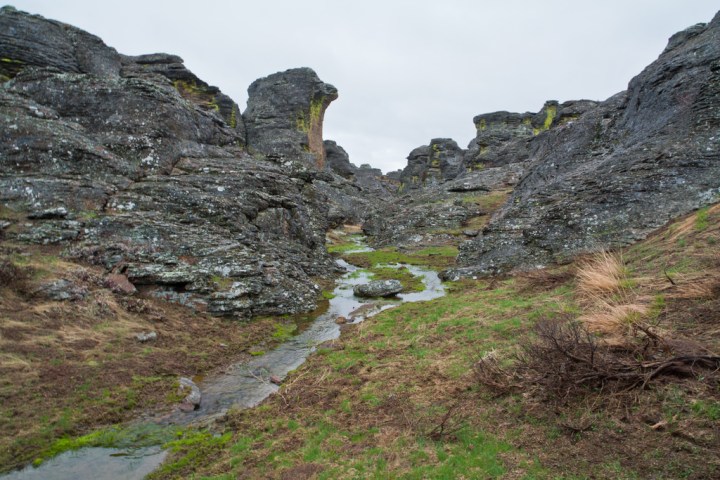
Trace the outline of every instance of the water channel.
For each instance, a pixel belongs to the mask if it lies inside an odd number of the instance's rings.
[[[161,418],[143,421],[164,424],[188,425],[204,423],[224,414],[230,408],[252,408],[280,388],[269,379],[281,380],[303,363],[308,356],[321,344],[339,337],[342,327],[335,322],[338,317],[345,317],[349,324],[361,322],[371,316],[405,302],[413,302],[430,300],[445,295],[444,286],[435,271],[416,266],[402,264],[388,265],[407,268],[411,274],[422,279],[425,288],[420,292],[402,293],[391,299],[365,299],[356,297],[353,293],[353,286],[371,281],[369,273],[342,260],[338,262],[347,271],[338,279],[327,311],[316,318],[308,328],[271,351],[248,362],[229,366],[222,374],[204,379],[199,385],[202,395],[202,402],[199,409],[189,413],[176,411]],[[0,480],[74,480],[88,478],[95,480],[132,480],[141,479],[159,466],[168,454],[160,446],[133,449],[85,448],[75,451],[65,452],[36,468],[29,466],[24,469],[0,476]],[[352,251],[369,251],[368,247],[358,241],[358,249]]]

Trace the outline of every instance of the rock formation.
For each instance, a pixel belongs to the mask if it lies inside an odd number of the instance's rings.
[[[381,171],[365,164],[358,167],[351,163],[347,152],[335,142],[327,139],[324,143],[326,155],[325,169],[328,175],[323,176],[323,180],[315,183],[327,197],[329,210],[328,218],[333,227],[347,223],[354,224],[361,224],[366,222],[369,217],[380,213],[378,208],[383,200],[391,197],[396,189],[396,185],[383,176]]]
[[[355,165],[350,162],[349,156],[345,150],[334,141],[330,140],[324,140],[325,158],[325,168],[346,179],[352,179],[355,175],[358,169]]]
[[[318,297],[318,288],[310,278],[330,274],[335,268],[324,247],[324,234],[328,226],[328,203],[318,184],[324,173],[313,166],[324,158],[321,135],[322,111],[337,93],[308,69],[291,70],[257,82],[251,88],[251,107],[244,118],[229,98],[188,71],[177,56],[158,54],[133,57],[120,55],[96,37],[71,26],[7,8],[0,9],[0,169],[0,205],[5,237],[11,241],[61,245],[66,255],[105,266],[109,274],[123,275],[144,292],[219,314],[246,316],[312,310]],[[255,151],[280,152],[283,158],[251,155],[246,151],[247,142]],[[281,123],[279,102],[286,102],[291,116]]]
[[[275,156],[287,156],[303,158],[307,164],[323,169],[325,162],[325,150],[322,137],[322,128],[325,111],[330,103],[338,97],[337,89],[331,85],[322,82],[310,68],[298,68],[277,73],[254,81],[248,89],[249,98],[246,111],[242,114],[246,125],[248,143],[254,151]]]
[[[537,135],[554,127],[572,122],[586,111],[597,106],[597,102],[586,100],[565,102],[560,104],[556,101],[552,100],[546,102],[540,111],[536,113],[513,113],[502,111],[478,115],[473,120],[477,132],[476,138],[471,141],[465,154],[463,163],[467,171],[479,170],[486,167],[498,166],[509,163],[516,163],[526,161],[530,154],[528,150],[528,141]]]
[[[401,190],[420,188],[424,186],[437,184],[457,177],[462,170],[463,156],[464,152],[453,139],[438,138],[431,140],[430,145],[416,148],[407,156],[408,164],[400,176]]]
[[[593,107],[584,103],[580,115],[572,121],[537,135],[529,143],[529,169],[503,208],[478,238],[463,245],[458,259],[461,267],[447,274],[448,278],[532,268],[567,259],[579,253],[628,244],[643,238],[672,219],[717,200],[720,189],[720,13],[708,25],[697,25],[672,37],[661,56],[630,82],[628,89]]]
[[[720,13],[711,23],[696,25],[673,36],[661,56],[630,82],[628,89],[603,102],[584,100],[564,102],[548,101],[538,113],[493,112],[474,117],[477,135],[463,152],[450,140],[440,138],[410,152],[407,166],[399,176],[402,195],[394,204],[367,222],[364,230],[376,236],[376,243],[404,245],[450,242],[460,235],[476,237],[460,246],[459,267],[446,273],[446,278],[492,274],[562,262],[579,253],[620,246],[637,241],[674,218],[718,200],[720,188]],[[512,194],[487,225],[477,216],[490,201],[512,187]]]
[[[163,54],[124,56],[104,44],[99,38],[71,26],[3,7],[0,16],[0,229],[11,242],[61,245],[64,255],[106,266],[108,276],[128,295],[138,290],[218,314],[243,316],[312,310],[320,293],[312,278],[331,275],[336,267],[323,246],[326,229],[348,222],[361,223],[378,244],[410,245],[455,242],[460,238],[474,238],[462,245],[458,268],[446,272],[447,278],[532,268],[564,260],[578,253],[632,243],[677,216],[716,201],[720,188],[720,17],[674,35],[660,58],[629,83],[629,88],[605,101],[547,102],[538,113],[495,112],[474,117],[477,135],[464,151],[452,139],[435,139],[411,152],[406,169],[385,176],[368,165],[354,166],[341,146],[322,139],[323,114],[338,92],[307,68],[287,70],[258,80],[249,87],[248,107],[243,114],[230,98],[189,71],[178,56]]]

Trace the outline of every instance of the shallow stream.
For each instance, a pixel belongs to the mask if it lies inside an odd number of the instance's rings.
[[[202,395],[202,402],[199,409],[189,413],[177,411],[153,421],[160,424],[186,425],[206,422],[223,415],[230,407],[251,409],[280,388],[270,380],[282,381],[288,373],[299,367],[320,344],[339,337],[342,327],[336,323],[337,317],[346,317],[348,324],[357,323],[381,311],[404,303],[430,300],[445,295],[444,286],[435,271],[415,266],[402,264],[397,266],[407,268],[413,276],[422,277],[424,291],[401,294],[391,299],[365,299],[354,296],[353,286],[369,282],[369,273],[342,260],[337,261],[347,272],[338,279],[327,311],[317,317],[307,329],[274,349],[248,362],[231,365],[222,374],[204,379],[199,385]],[[95,480],[128,480],[141,479],[160,465],[168,453],[158,447],[130,449],[87,448],[64,453],[43,463],[39,468],[29,467],[0,477],[1,480],[72,480],[88,478]],[[352,251],[369,251],[369,247],[358,241],[358,249]]]

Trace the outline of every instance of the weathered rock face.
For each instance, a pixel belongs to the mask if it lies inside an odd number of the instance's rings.
[[[245,127],[241,113],[237,104],[229,97],[221,92],[218,88],[207,84],[184,66],[182,58],[175,55],[161,54],[142,55],[133,57],[123,56],[123,67],[121,72],[124,77],[144,78],[148,74],[158,74],[168,78],[181,96],[196,105],[205,110],[217,112],[231,129],[235,130],[242,144],[246,143]]]
[[[644,237],[673,218],[715,201],[720,190],[720,14],[710,24],[693,27],[672,37],[668,46],[661,56],[630,82],[627,90],[588,110],[572,122],[542,133],[529,142],[531,167],[501,211],[478,238],[462,247],[459,262],[464,267],[448,273],[448,279],[463,275],[484,274],[531,268],[563,260],[577,253],[628,244]]]
[[[0,75],[6,79],[12,78],[21,70],[30,66],[47,67],[63,72],[91,74],[108,77],[118,77],[121,69],[121,57],[115,50],[105,45],[99,38],[72,26],[60,22],[48,20],[38,16],[32,16],[8,6],[2,8],[0,20]]]
[[[400,179],[402,190],[420,188],[424,186],[437,184],[457,177],[462,170],[463,151],[453,139],[439,138],[431,140],[430,145],[416,148],[408,155],[408,165],[402,172]]]
[[[408,155],[408,165],[399,175],[392,173],[401,183],[401,191],[410,190],[436,185],[456,179],[485,168],[502,166],[512,163],[522,163],[528,161],[531,155],[529,141],[541,133],[572,122],[579,118],[581,114],[597,106],[597,102],[587,100],[571,101],[560,104],[556,101],[547,101],[538,113],[514,113],[503,111],[481,114],[473,119],[477,132],[476,138],[471,141],[466,150],[461,149],[453,139],[433,139],[429,145],[416,148]]]
[[[477,229],[485,225],[491,213],[506,196],[509,189],[516,184],[524,171],[524,163],[513,163],[497,167],[491,167],[468,173],[457,179],[407,191],[368,216],[363,228],[366,233],[373,237],[374,245],[381,246],[392,245],[409,248],[448,243],[457,243],[458,237],[465,239],[467,231],[477,235]]]
[[[541,110],[537,113],[512,113],[503,111],[478,115],[473,119],[477,132],[476,138],[471,141],[465,154],[463,163],[466,171],[471,171],[511,163],[517,163],[527,161],[530,155],[528,141],[537,135],[552,128],[575,121],[583,113],[597,106],[597,102],[586,100],[564,102],[560,104],[556,101],[552,100],[546,102]]]
[[[315,184],[327,198],[328,202],[330,224],[334,227],[344,224],[362,224],[382,207],[384,200],[390,198],[397,189],[397,185],[382,175],[381,171],[364,164],[358,167],[351,163],[345,150],[334,141],[326,140],[324,144],[326,153],[325,175]]]
[[[352,179],[356,173],[358,169],[355,165],[350,162],[349,156],[345,150],[334,141],[330,140],[325,140],[323,143],[325,151],[325,168],[337,174],[346,179]]]
[[[4,237],[10,241],[63,245],[67,255],[106,266],[109,273],[125,275],[141,291],[219,314],[244,316],[305,311],[314,308],[319,292],[310,277],[327,275],[335,268],[324,247],[324,234],[329,225],[327,199],[316,184],[324,174],[290,153],[280,161],[247,154],[244,127],[236,105],[217,89],[206,84],[185,69],[179,57],[163,54],[135,57],[121,56],[90,34],[57,22],[5,8],[0,9],[0,52],[3,80],[0,86],[0,207]],[[258,136],[258,117],[254,117],[253,132]]]
[[[321,81],[313,70],[307,68],[299,68],[277,73],[254,81],[248,89],[249,98],[246,110],[243,114],[249,146],[255,151],[274,156],[303,158],[307,164],[323,169],[325,161],[325,150],[322,137],[322,129],[325,110],[338,95],[336,88]]]

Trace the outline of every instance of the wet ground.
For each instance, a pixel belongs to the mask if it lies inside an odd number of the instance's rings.
[[[391,299],[367,299],[354,296],[353,286],[371,281],[368,273],[342,260],[337,262],[348,271],[337,280],[328,310],[316,318],[308,328],[275,349],[246,363],[228,366],[223,374],[205,379],[199,384],[202,394],[202,403],[199,409],[189,413],[178,411],[151,421],[161,424],[187,425],[206,422],[223,415],[230,408],[252,408],[279,389],[277,383],[281,383],[288,373],[298,368],[319,345],[340,336],[341,328],[336,321],[340,317],[345,317],[348,323],[357,323],[381,311],[403,303],[430,300],[444,295],[445,291],[441,281],[435,271],[411,265],[397,265],[398,269],[405,266],[414,276],[422,277],[424,291],[401,294]],[[37,479],[58,480],[88,478],[95,480],[116,479],[141,479],[160,465],[167,453],[158,447],[141,449],[127,450],[99,448],[87,448],[62,454],[36,468],[31,466],[4,476],[0,476],[1,480],[32,480]],[[358,251],[367,251],[368,247],[358,240]]]

